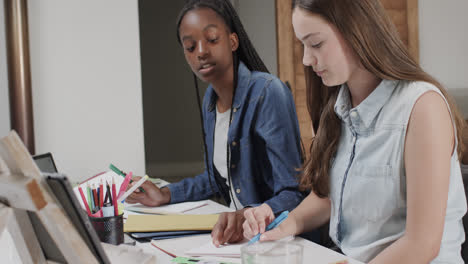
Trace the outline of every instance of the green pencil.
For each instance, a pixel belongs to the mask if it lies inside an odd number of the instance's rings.
[[[93,208],[94,210],[93,205],[91,198],[91,190],[89,186],[89,183],[87,183],[87,200],[89,207],[92,212]]]
[[[110,164],[109,168],[117,174],[125,178],[126,177],[126,173],[125,173],[116,167],[112,164]],[[137,188],[142,192],[145,192],[143,188],[141,187]],[[134,180],[130,180],[130,183],[134,182],[132,181]]]

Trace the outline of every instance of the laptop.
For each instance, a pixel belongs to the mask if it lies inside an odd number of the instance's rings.
[[[38,167],[42,173],[57,173],[58,171],[51,153],[49,152],[47,153],[38,155],[34,155],[33,158],[33,159]]]

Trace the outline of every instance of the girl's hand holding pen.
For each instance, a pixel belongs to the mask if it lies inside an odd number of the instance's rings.
[[[265,232],[266,227],[275,219],[272,209],[266,204],[262,204],[260,207],[250,208],[244,212],[245,219],[246,219],[243,225],[244,233],[244,237],[250,240],[259,233],[262,234],[259,241],[266,241],[277,240],[285,237],[291,235],[295,235],[296,226],[294,218],[291,214],[286,220],[277,227],[269,231]]]
[[[249,239],[250,239],[259,233],[264,233],[267,225],[272,222],[276,218],[270,206],[265,203],[259,206],[247,209],[244,213],[245,220],[243,226],[244,232],[244,236]]]
[[[127,197],[125,201],[128,203],[140,203],[144,205],[153,207],[162,205],[170,203],[171,196],[170,192],[168,188],[163,188],[161,189],[154,184],[150,181],[145,181],[141,186],[146,192],[142,192],[137,188],[131,195]],[[128,189],[132,187],[134,183],[138,181],[142,177],[133,177],[133,183],[129,184]]]

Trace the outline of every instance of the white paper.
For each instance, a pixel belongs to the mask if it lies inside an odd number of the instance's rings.
[[[154,214],[182,214],[194,209],[202,207],[208,205],[207,201],[197,201],[195,202],[186,202],[174,204],[165,205],[157,207],[148,207],[140,204],[130,205],[125,205],[125,210],[141,213]]]
[[[227,244],[217,247],[211,241],[199,247],[193,248],[184,253],[190,256],[210,256],[227,257],[231,257],[240,258],[241,254],[241,247],[248,243],[247,239],[239,243],[233,244]]]

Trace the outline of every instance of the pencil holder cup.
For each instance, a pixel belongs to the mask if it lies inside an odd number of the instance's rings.
[[[124,242],[124,238],[123,225],[124,227],[123,218],[123,213],[117,216],[103,217],[88,217],[95,230],[101,242],[118,245]]]
[[[258,242],[254,244],[250,245],[246,245],[241,248],[241,254],[242,264],[261,264],[265,263],[272,264],[282,264],[286,263],[291,264],[303,264],[303,246],[295,243],[274,241],[272,242]]]

